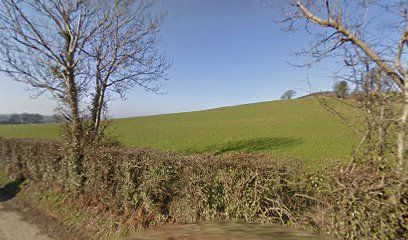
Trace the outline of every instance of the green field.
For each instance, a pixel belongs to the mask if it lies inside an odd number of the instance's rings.
[[[219,154],[234,151],[267,151],[277,157],[291,157],[298,158],[313,166],[320,166],[338,160],[346,160],[349,156],[356,139],[352,130],[344,124],[335,116],[327,112],[319,102],[312,98],[304,98],[294,100],[265,102],[193,112],[141,117],[113,120],[113,127],[114,132],[124,144],[130,146],[151,146],[157,148],[193,153],[211,152]],[[0,136],[8,137],[54,139],[58,138],[58,124],[45,124],[43,125],[0,125]]]

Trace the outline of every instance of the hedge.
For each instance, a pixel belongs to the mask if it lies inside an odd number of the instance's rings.
[[[298,226],[331,234],[341,239],[408,239],[408,195],[407,178],[402,182],[397,179],[391,170],[378,169],[376,164],[361,164],[348,171],[340,167],[320,173],[305,171],[300,161],[292,160],[273,159],[270,155],[237,153],[219,156],[201,154],[188,156],[177,153],[146,148],[105,147],[91,148],[85,151],[82,169],[83,185],[79,192],[71,192],[72,177],[70,173],[71,163],[69,156],[61,143],[48,141],[0,138],[0,164],[7,173],[14,178],[28,179],[39,186],[51,189],[57,187],[76,199],[82,199],[85,207],[97,208],[101,211],[113,213],[124,223],[136,228],[173,222],[184,223],[203,221],[226,221],[260,223],[280,223]]]
[[[145,148],[105,147],[101,148],[89,149],[85,155],[83,171],[85,181],[81,194],[89,199],[89,204],[96,204],[123,216],[132,216],[133,222],[146,226],[167,222],[191,222],[211,220],[220,220],[254,222],[260,223],[279,222],[289,224],[296,224],[310,208],[316,204],[316,200],[302,196],[314,196],[318,182],[316,178],[303,172],[299,163],[277,161],[266,155],[245,154],[241,153],[222,156],[204,155],[196,155],[186,156],[176,153]],[[69,160],[65,157],[62,145],[56,142],[33,140],[0,139],[1,163],[10,175],[27,179],[47,187],[59,187],[69,190]]]

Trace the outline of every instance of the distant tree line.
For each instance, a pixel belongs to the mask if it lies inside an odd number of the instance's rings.
[[[54,116],[45,116],[38,114],[22,113],[24,114],[19,114],[1,115],[0,118],[0,124],[35,124],[52,122],[56,122],[57,118]]]
[[[379,80],[382,82],[378,86],[374,86],[371,82],[369,86],[359,86],[362,84],[352,84],[356,86],[352,89],[347,80],[336,81],[333,83],[331,91],[323,91],[313,92],[306,95],[301,96],[298,98],[315,97],[324,96],[324,97],[344,99],[353,99],[359,101],[363,101],[365,96],[368,94],[366,88],[380,87],[382,91],[386,91],[386,92],[395,96],[401,95],[396,88],[392,88],[391,84],[390,79],[384,78]],[[288,100],[292,99],[297,95],[296,91],[292,90],[287,90],[281,95],[280,100]],[[376,75],[374,70],[367,74],[365,78],[372,78],[372,75]]]

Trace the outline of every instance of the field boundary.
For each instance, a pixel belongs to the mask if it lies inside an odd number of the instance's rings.
[[[18,139],[0,139],[0,164],[11,179],[21,179],[29,182],[29,186],[35,186],[41,197],[53,199],[62,204],[67,202],[80,207],[78,218],[86,218],[86,214],[90,213],[92,217],[99,216],[99,223],[91,222],[91,228],[99,228],[103,226],[111,231],[100,231],[108,237],[116,237],[140,230],[171,223],[191,223],[211,221],[257,223],[276,223],[332,235],[341,239],[403,239],[406,235],[406,204],[384,205],[380,203],[385,197],[392,201],[394,174],[386,175],[373,164],[358,164],[350,171],[341,166],[314,173],[305,170],[300,161],[289,159],[277,160],[266,154],[233,153],[218,155],[205,154],[185,155],[177,153],[146,148],[101,147],[85,149],[80,174],[82,185],[77,185],[78,170],[73,168],[72,159],[66,149],[58,142]],[[379,190],[372,184],[380,181],[388,184],[383,186],[386,195],[372,195]],[[406,201],[408,186],[405,182],[401,191],[401,201]],[[386,228],[378,229],[378,221],[387,222]]]

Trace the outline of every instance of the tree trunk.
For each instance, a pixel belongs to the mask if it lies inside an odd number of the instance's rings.
[[[98,84],[95,91],[95,95],[93,99],[91,114],[91,128],[90,135],[91,133],[90,140],[92,142],[98,139],[99,131],[101,121],[104,102],[104,97],[106,89],[106,86]]]
[[[398,138],[397,142],[398,150],[398,157],[397,162],[398,172],[401,174],[405,158],[406,152],[406,125],[408,117],[408,81],[406,81],[404,85],[404,91],[403,89],[404,98],[403,107],[403,111],[400,119],[398,133]]]
[[[91,142],[94,141],[96,132],[95,126],[97,121],[98,113],[98,100],[100,97],[101,91],[100,84],[98,84],[98,80],[96,84],[95,95],[92,101],[91,117],[90,130],[89,135],[90,133],[89,139]]]
[[[101,89],[101,93],[99,95],[98,101],[97,116],[94,127],[96,135],[95,134],[96,138],[95,141],[98,137],[99,131],[102,115],[103,108],[104,104],[104,97],[106,88],[104,85]]]
[[[71,118],[71,122],[72,140],[74,144],[80,144],[80,141],[82,136],[82,132],[81,121],[79,115],[78,97],[74,78],[72,73],[68,73],[67,85],[67,89],[68,91],[67,98],[70,109]]]
[[[80,116],[79,103],[78,88],[75,77],[75,65],[76,67],[75,58],[75,47],[74,38],[71,34],[69,26],[67,25],[65,35],[65,73],[65,77],[67,96],[67,102],[70,108],[71,128],[71,142],[69,147],[70,151],[69,160],[71,177],[73,190],[80,191],[84,183],[83,170],[83,146],[84,140],[82,120]],[[67,16],[66,22],[69,23],[69,16]]]

